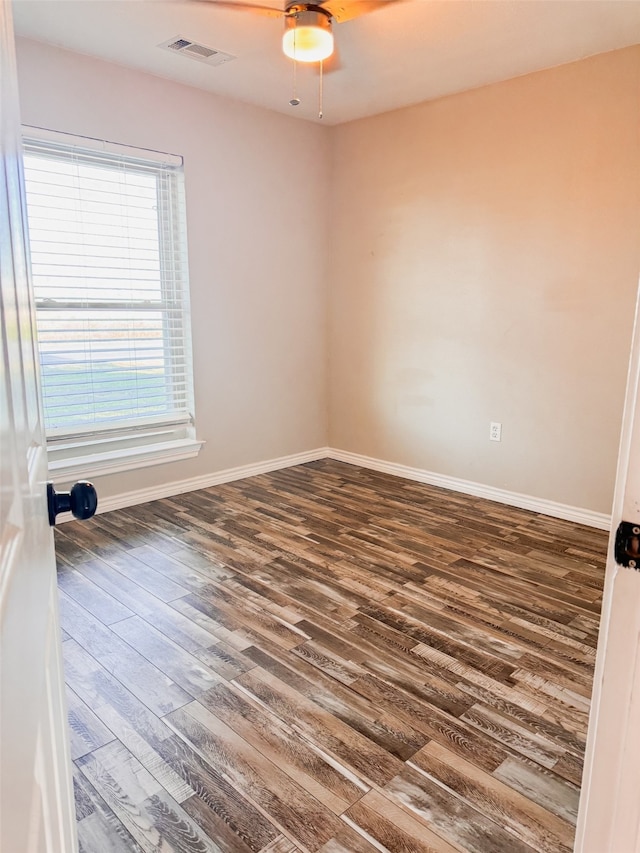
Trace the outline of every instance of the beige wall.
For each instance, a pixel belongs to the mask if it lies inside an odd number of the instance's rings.
[[[96,479],[101,498],[309,450],[326,444],[326,285],[327,129],[137,72],[30,41],[17,40],[22,118],[25,123],[184,155],[185,164],[197,425],[198,437],[208,442],[197,459]]]
[[[601,512],[610,512],[634,304],[640,266],[640,48],[635,47],[333,129],[332,164],[330,310],[330,444],[341,449]],[[489,421],[503,422],[503,442],[488,441]]]
[[[322,128],[103,62],[28,41],[18,41],[23,119],[26,123],[179,153],[185,156],[198,433],[207,443],[197,459],[104,478],[98,484],[103,498],[320,447],[324,445],[605,513],[610,509],[633,310],[640,265],[640,48],[632,48],[335,128]],[[491,420],[503,423],[503,442],[488,442]]]

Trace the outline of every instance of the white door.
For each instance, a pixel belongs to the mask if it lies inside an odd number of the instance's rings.
[[[635,853],[640,850],[640,558],[635,559],[638,568],[627,568],[617,565],[614,554],[615,532],[622,519],[640,527],[640,311],[637,306],[617,475],[595,677],[575,849],[576,853]]]
[[[0,387],[0,850],[4,853],[73,853],[77,848],[63,682],[52,532],[48,524],[46,493],[47,466],[34,339],[34,315],[31,302],[20,142],[20,129],[13,36],[9,2],[2,0],[0,7],[0,319],[1,328]]]

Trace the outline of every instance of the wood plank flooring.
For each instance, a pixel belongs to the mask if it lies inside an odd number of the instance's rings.
[[[58,526],[56,530],[60,600],[80,845],[85,853],[131,851],[317,853],[567,853],[572,850],[599,617],[607,538],[604,532],[326,460]]]

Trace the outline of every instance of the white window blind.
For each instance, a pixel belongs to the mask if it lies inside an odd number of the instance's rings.
[[[45,417],[48,445],[70,457],[79,446],[95,445],[91,451],[114,452],[118,447],[130,450],[138,444],[165,442],[192,437],[193,404],[184,199],[181,160],[171,155],[159,155],[86,140],[65,139],[49,134],[49,139],[28,135],[24,139],[25,180]]]

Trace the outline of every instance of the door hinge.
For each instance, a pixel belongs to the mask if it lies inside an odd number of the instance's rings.
[[[622,566],[640,570],[640,523],[634,523],[622,521],[616,530],[614,551],[616,563]]]

